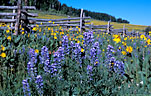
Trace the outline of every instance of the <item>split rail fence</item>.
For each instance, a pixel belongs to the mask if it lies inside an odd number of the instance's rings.
[[[21,26],[27,31],[29,31],[38,24],[40,26],[38,27],[43,27],[47,26],[50,27],[61,26],[66,30],[72,27],[72,30],[69,31],[78,31],[80,27],[80,30],[81,32],[86,31],[103,32],[109,33],[112,34],[119,34],[119,33],[123,35],[123,36],[128,35],[139,35],[141,34],[134,32],[136,31],[130,32],[127,31],[129,30],[124,27],[126,26],[123,26],[123,29],[114,29],[112,24],[111,26],[110,22],[109,21],[107,25],[93,25],[89,19],[91,19],[91,17],[85,17],[85,13],[84,13],[82,8],[81,11],[80,17],[69,18],[71,17],[60,19],[46,19],[30,18],[32,17],[36,17],[39,15],[35,13],[29,13],[28,10],[34,10],[36,9],[35,6],[22,6],[22,4],[21,0],[18,0],[17,6],[0,6],[0,10],[11,10],[14,12],[12,13],[0,13],[0,16],[5,16],[10,18],[8,19],[0,19],[0,23],[10,23],[11,25],[11,29],[14,29],[16,33],[15,32],[16,36],[19,32],[19,27]],[[5,29],[8,27],[0,27],[0,29]],[[92,24],[87,24],[90,23]]]

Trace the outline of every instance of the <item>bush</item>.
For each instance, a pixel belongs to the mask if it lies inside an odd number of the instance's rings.
[[[151,26],[149,26],[145,28],[146,35],[147,33],[148,35],[150,30],[151,32]]]

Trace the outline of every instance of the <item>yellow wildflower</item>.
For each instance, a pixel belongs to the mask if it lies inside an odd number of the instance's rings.
[[[124,40],[127,40],[127,37],[125,37]]]
[[[127,45],[126,42],[122,42],[122,43],[125,47]]]
[[[37,37],[37,34],[35,34],[35,37]]]
[[[24,31],[22,31],[22,34],[24,34]]]
[[[35,31],[38,29],[35,27],[34,26],[32,30]]]
[[[41,28],[40,27],[39,32],[41,32]]]
[[[50,27],[48,27],[48,32],[50,29]]]
[[[49,21],[50,24],[52,21]]]
[[[30,33],[28,33],[28,38],[30,35]]]
[[[51,34],[52,35],[54,35],[53,31]]]
[[[57,39],[56,35],[55,37],[54,35],[54,39]]]
[[[115,35],[112,37],[114,37],[113,41],[115,41],[117,43],[121,42],[121,37],[119,35]]]
[[[0,56],[4,58],[6,57],[6,53],[3,52],[3,54],[2,52]]]
[[[36,23],[36,27],[39,27],[38,23],[37,25]]]
[[[85,49],[81,48],[81,52],[84,52],[84,50]]]
[[[146,36],[145,35],[141,35],[140,38],[146,40],[147,40]]]
[[[149,39],[146,41],[148,45],[151,45],[151,40]]]
[[[54,33],[54,36],[56,36],[56,33]]]
[[[78,43],[80,43],[79,39],[77,42]]]
[[[35,53],[39,53],[39,50],[37,49],[36,48]]]
[[[121,49],[121,47],[118,48]]]
[[[5,51],[5,48],[2,44],[1,46],[1,50],[4,51]]]
[[[71,38],[68,39],[71,41]]]
[[[7,28],[6,33],[9,33],[11,31],[8,29]]]
[[[55,24],[55,22],[52,23]]]
[[[126,52],[124,51],[120,52],[124,55],[126,55]]]
[[[11,36],[8,36],[7,39],[11,41]]]
[[[133,49],[131,46],[127,46],[126,51],[130,53],[132,53]]]

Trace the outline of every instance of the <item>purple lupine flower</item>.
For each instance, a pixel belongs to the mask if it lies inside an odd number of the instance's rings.
[[[26,79],[22,81],[23,87],[24,96],[31,96],[30,87],[27,79]]]
[[[112,71],[112,69],[116,61],[115,57],[112,57],[108,60],[110,60],[109,63],[109,67]]]
[[[133,43],[133,48],[136,49],[137,45],[136,47],[136,43],[137,42]]]
[[[107,59],[106,57],[107,60],[106,61],[109,61],[109,58],[113,57],[113,52],[115,52],[114,47],[110,45],[108,45],[106,55]],[[106,62],[108,63],[110,62]]]
[[[72,59],[73,59],[80,63],[81,64],[82,63],[81,54],[81,45],[80,47],[79,43],[74,43],[76,44],[72,47],[74,48],[72,52],[73,52]]]
[[[71,40],[70,46],[74,46],[74,42],[72,41]]]
[[[31,79],[35,79],[35,77],[37,74],[37,70],[35,66],[35,65],[37,62],[37,52],[36,54],[34,49],[30,49],[28,53],[29,55],[29,62],[27,64],[27,68],[28,74],[30,78]]]
[[[109,52],[115,52],[114,49],[114,47],[110,45],[108,45],[107,50]]]
[[[22,47],[23,53],[25,53],[25,46]]]
[[[22,53],[20,48],[19,51],[20,55]]]
[[[105,64],[107,65],[105,65],[108,69],[109,67],[109,71],[113,71],[118,74],[123,75],[124,73],[124,63],[117,60],[116,59],[112,53],[115,52],[113,46],[109,45],[108,46],[106,54],[106,60],[105,58],[106,63]]]
[[[84,43],[82,44],[84,44],[84,48],[85,50],[89,48],[88,47],[92,45],[94,40],[93,37],[93,32],[84,32],[83,34],[84,36],[83,41],[84,39]]]
[[[27,64],[27,68],[28,74],[31,80],[32,78],[34,81],[37,71],[34,65],[34,63],[28,62]]]
[[[101,38],[98,38],[98,40],[101,46],[102,44],[103,46],[103,40],[105,39]]]
[[[148,49],[147,54],[150,55],[150,50],[149,51]]]
[[[69,54],[69,48],[68,41],[69,43],[68,36],[64,35],[66,36],[63,36],[62,41],[62,47],[63,47],[66,54]]]
[[[41,56],[39,57],[40,59],[40,64],[44,64],[47,59],[49,59],[49,55],[48,48],[45,46],[44,45],[41,49]]]
[[[50,63],[49,59],[51,59],[49,57],[48,48],[45,46],[44,45],[41,49],[41,56],[39,57],[40,59],[40,64],[44,64],[44,70],[46,73],[50,73]]]
[[[88,65],[87,68],[88,71],[92,72],[92,68],[94,68],[90,65]]]
[[[98,64],[99,64],[99,59],[98,61],[99,55],[101,51],[99,48],[99,42],[95,42],[93,46],[90,50],[90,56],[89,56],[91,63],[95,65]]]
[[[117,60],[113,57],[111,57],[109,65],[109,71],[113,71],[118,74],[123,75],[124,73],[124,63]]]
[[[51,64],[50,68],[51,74],[52,72],[55,76],[57,74],[55,73],[59,71],[57,70],[61,68],[61,62],[64,58],[64,48],[60,47],[59,48],[54,54],[53,56],[54,60],[53,58],[53,63]]]
[[[36,82],[35,80],[37,90],[40,96],[42,96],[43,92],[43,80],[41,75],[38,75],[36,78]]]
[[[29,61],[33,63],[37,63],[37,53],[35,53],[35,50],[31,48],[30,49],[28,53],[29,57]]]
[[[72,52],[73,52],[74,48],[73,46],[75,45],[73,41],[72,42],[71,40],[70,45],[69,51]]]
[[[124,63],[119,61],[116,61],[113,67],[114,72],[119,73],[117,74],[123,75],[125,73],[124,70]]]
[[[92,80],[91,76],[92,78],[92,75],[93,67],[90,65],[88,65],[87,68],[87,74],[89,75],[89,79]]]

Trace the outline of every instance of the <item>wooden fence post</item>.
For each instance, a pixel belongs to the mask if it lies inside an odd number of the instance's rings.
[[[67,29],[71,27],[69,26],[67,26]],[[68,20],[66,21],[70,22],[70,20]],[[67,17],[70,18],[70,16]],[[69,22],[68,24],[70,24]]]
[[[83,16],[83,9],[81,9],[80,20],[80,33],[84,32],[83,31],[82,28]]]
[[[22,10],[21,0],[18,0],[17,7],[18,7],[17,11],[16,22],[15,27],[15,31],[14,35],[17,35],[19,31],[20,24],[21,18],[21,8]]]
[[[110,30],[110,21],[108,21],[107,30],[107,34],[109,34]]]
[[[123,37],[125,37],[126,31],[125,33],[126,29],[125,31],[125,25],[123,25]]]
[[[82,19],[83,17],[82,22],[82,31],[85,31],[85,18],[84,20],[85,16],[85,13],[83,13],[83,15]]]
[[[91,32],[93,29],[93,23],[91,23],[90,28]]]
[[[17,12],[15,11],[17,10],[13,9],[13,13]],[[14,23],[11,23],[11,27],[13,27]],[[13,21],[15,18],[15,16],[12,16]]]

